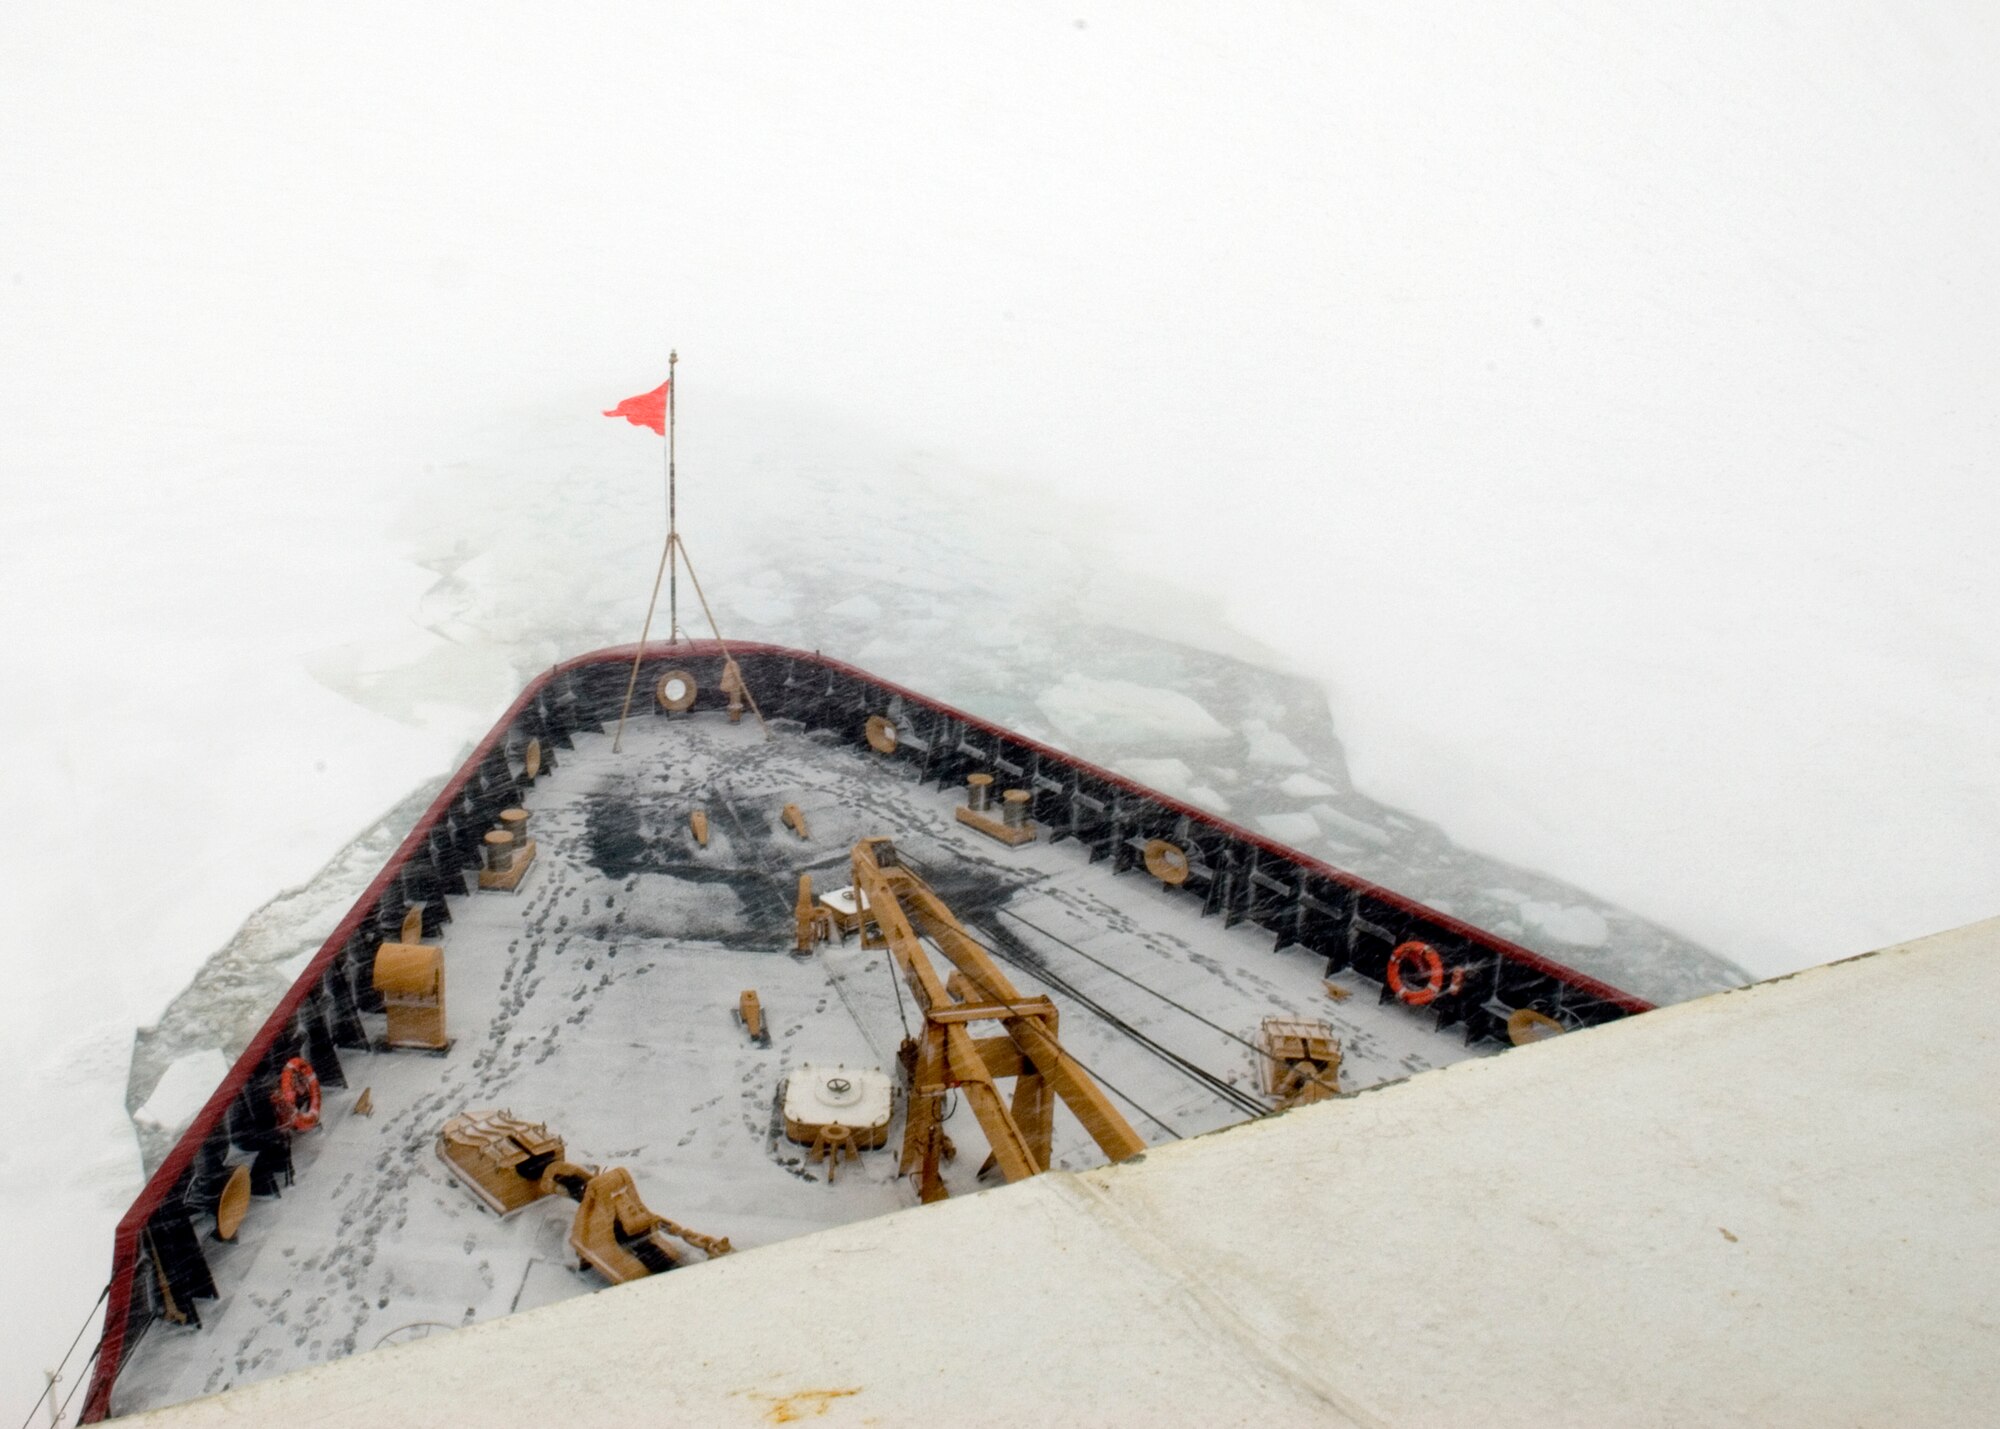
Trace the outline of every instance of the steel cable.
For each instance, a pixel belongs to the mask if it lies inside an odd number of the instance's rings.
[[[1073,984],[1039,965],[1025,963],[1020,959],[974,937],[967,931],[967,939],[988,954],[1046,981],[1098,1017],[1119,1033],[1175,1068],[1236,1109],[1254,1117],[1273,1115],[1272,1109],[1261,1100],[1154,1040],[1081,991]],[[1269,1056],[1243,1039],[1140,983],[1121,972],[1120,976],[1194,1017],[1201,1022],[1262,1056]],[[1114,972],[1119,972],[1064,940],[1020,919],[1025,924],[1062,945],[1080,953],[1088,959]],[[898,857],[920,876],[926,871],[921,863],[898,849]],[[1146,1116],[1163,1126],[1167,1124],[1149,1112]],[[1120,1091],[1120,1096],[1129,1102],[1130,1098]],[[996,907],[995,912],[1007,911]],[[1074,1056],[1065,1049],[1065,1055]],[[1080,1066],[1086,1065],[1077,1059]]]
[[[1093,1013],[1119,1033],[1178,1070],[1235,1108],[1255,1117],[1270,1115],[1272,1110],[1250,1093],[1151,1038],[1076,987],[1073,983],[1039,966],[1027,964],[1017,957],[982,944],[985,951],[1048,983],[1071,1000]]]
[[[1011,919],[1119,977],[1215,1031],[1247,1048],[1262,1059],[1274,1060],[1271,1053],[1205,1017],[1201,1014],[1133,977],[1129,974],[1006,908],[996,908],[995,912]]]
[[[105,1302],[111,1287],[108,1282],[85,1317],[84,1322],[50,1378],[23,1420],[23,1429],[28,1429],[36,1413],[47,1399],[81,1340],[87,1332],[98,1310]],[[76,1393],[76,1387],[85,1381],[86,1376],[80,1375],[76,1383],[58,1410],[59,1415],[66,1412],[69,1400]],[[86,1368],[97,1353],[95,1348],[85,1363]]]

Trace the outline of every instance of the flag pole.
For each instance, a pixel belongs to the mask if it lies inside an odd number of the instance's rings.
[[[673,428],[673,372],[678,359],[676,350],[670,350],[667,395],[668,420],[667,487],[669,526],[640,638],[635,652],[627,689],[614,736],[613,753],[620,752],[623,732],[630,710],[652,620],[657,608],[657,599],[662,576],[672,574],[677,577],[676,547],[677,543],[676,492]],[[677,643],[679,638],[677,615],[677,579],[670,586],[670,643]],[[615,410],[604,415],[616,415]],[[639,418],[627,417],[636,422]]]
[[[669,526],[668,541],[670,613],[670,643],[678,643],[680,636],[677,611],[677,575],[679,562],[673,554],[677,543],[676,477],[675,472],[675,402],[677,394],[674,372],[677,361],[677,350],[670,350],[667,395],[668,436],[667,463]]]

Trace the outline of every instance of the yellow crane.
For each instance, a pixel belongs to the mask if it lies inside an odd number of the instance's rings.
[[[1049,1167],[1054,1097],[1064,1101],[1108,1159],[1121,1160],[1145,1150],[1145,1143],[1093,1079],[1057,1041],[1058,1011],[1048,997],[1021,994],[935,892],[898,857],[891,839],[870,837],[856,844],[852,854],[853,885],[869,915],[862,925],[863,946],[887,947],[924,1020],[905,1059],[911,1085],[900,1174],[917,1173],[920,1198],[928,1203],[948,1195],[938,1167],[947,1152],[941,1108],[947,1091],[959,1089],[987,1136],[994,1162],[1009,1183],[1037,1174]],[[953,966],[942,979],[923,943],[926,937]],[[998,1035],[974,1036],[973,1024],[999,1024]],[[1013,1079],[1012,1099],[1003,1099],[998,1082]]]

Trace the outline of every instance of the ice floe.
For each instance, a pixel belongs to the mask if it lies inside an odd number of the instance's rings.
[[[1137,743],[1177,740],[1195,742],[1227,739],[1229,731],[1191,697],[1179,691],[1115,679],[1100,679],[1073,672],[1037,698],[1037,706],[1064,735],[1081,739],[1128,740]]]
[[[1599,947],[1609,939],[1608,921],[1596,910],[1587,907],[1529,900],[1520,905],[1521,914],[1526,924],[1556,941],[1580,947]]]
[[[170,1064],[147,1099],[133,1114],[135,1122],[175,1135],[187,1126],[226,1076],[229,1063],[221,1049],[207,1048],[180,1056]]]
[[[1262,832],[1290,846],[1301,847],[1318,837],[1320,829],[1311,813],[1278,813],[1260,816],[1256,822]]]
[[[1336,788],[1309,774],[1295,773],[1284,778],[1278,785],[1279,791],[1292,797],[1305,798],[1323,798],[1337,793]]]
[[[824,613],[834,617],[864,621],[877,621],[883,616],[882,607],[874,598],[862,592],[825,607]]]
[[[1387,831],[1373,824],[1345,813],[1330,805],[1322,803],[1313,805],[1310,812],[1331,835],[1346,834],[1370,844],[1384,847],[1393,842],[1393,836]]]
[[[1256,764],[1297,767],[1307,766],[1312,761],[1288,737],[1261,720],[1245,720],[1241,728],[1248,747],[1248,760]]]
[[[1211,785],[1196,782],[1195,774],[1183,760],[1170,758],[1122,758],[1115,766],[1118,771],[1156,791],[1218,813],[1227,813],[1231,809],[1228,800]]]

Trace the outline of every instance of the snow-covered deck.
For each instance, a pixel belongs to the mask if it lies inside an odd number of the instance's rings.
[[[895,1176],[897,1133],[831,1184],[782,1133],[776,1100],[788,1069],[803,1062],[891,1068],[910,1008],[883,955],[851,939],[805,959],[791,955],[797,875],[810,872],[820,893],[847,884],[850,848],[863,836],[888,834],[998,955],[1023,991],[1056,998],[1065,1046],[1110,1089],[1139,1133],[1156,1144],[1242,1121],[1244,1112],[1076,999],[1078,993],[1167,1050],[1254,1094],[1260,1081],[1249,1044],[1267,1014],[1327,1019],[1344,1039],[1343,1087],[1357,1090],[1475,1054],[1356,978],[1348,1001],[1328,996],[1318,958],[1300,949],[1274,954],[1264,929],[1197,917],[1198,902],[1134,873],[1118,878],[1074,844],[999,845],[955,821],[953,793],[916,784],[909,770],[830,739],[703,715],[637,720],[614,755],[609,735],[585,734],[526,798],[540,858],[517,892],[457,896],[445,933],[449,1053],[342,1053],[349,1088],[328,1092],[323,1129],[296,1142],[297,1181],[278,1200],[257,1202],[237,1243],[204,1243],[221,1297],[201,1305],[201,1329],[154,1325],[120,1373],[113,1408],[127,1414],[592,1291],[602,1283],[574,1269],[564,1244],[573,1205],[553,1197],[502,1223],[448,1176],[431,1149],[441,1123],[459,1110],[498,1106],[552,1126],[576,1160],[628,1166],[653,1210],[745,1249],[912,1206],[915,1194]],[[986,1146],[969,1112],[949,1124],[960,1153],[945,1175],[954,1194],[972,1193]],[[1081,1171],[1103,1159],[1067,1112],[1057,1115],[1054,1162]],[[733,1015],[744,988],[759,992],[771,1045],[750,1041]],[[786,803],[802,810],[811,836],[803,840],[780,820]],[[696,843],[687,816],[699,807],[709,816],[709,844]],[[361,1089],[371,1089],[373,1115],[352,1114]]]
[[[823,1234],[431,1342],[312,1371],[145,1420],[163,1429],[246,1423],[487,1422],[758,1424],[813,1415],[829,1426],[992,1420],[1026,1424],[1675,1425],[1963,1424],[1989,1422],[2000,1383],[2000,1205],[1999,1044],[1987,1024],[2000,986],[2000,918],[1895,949],[1656,1012],[1074,1176],[1053,1174],[994,1193]]]

